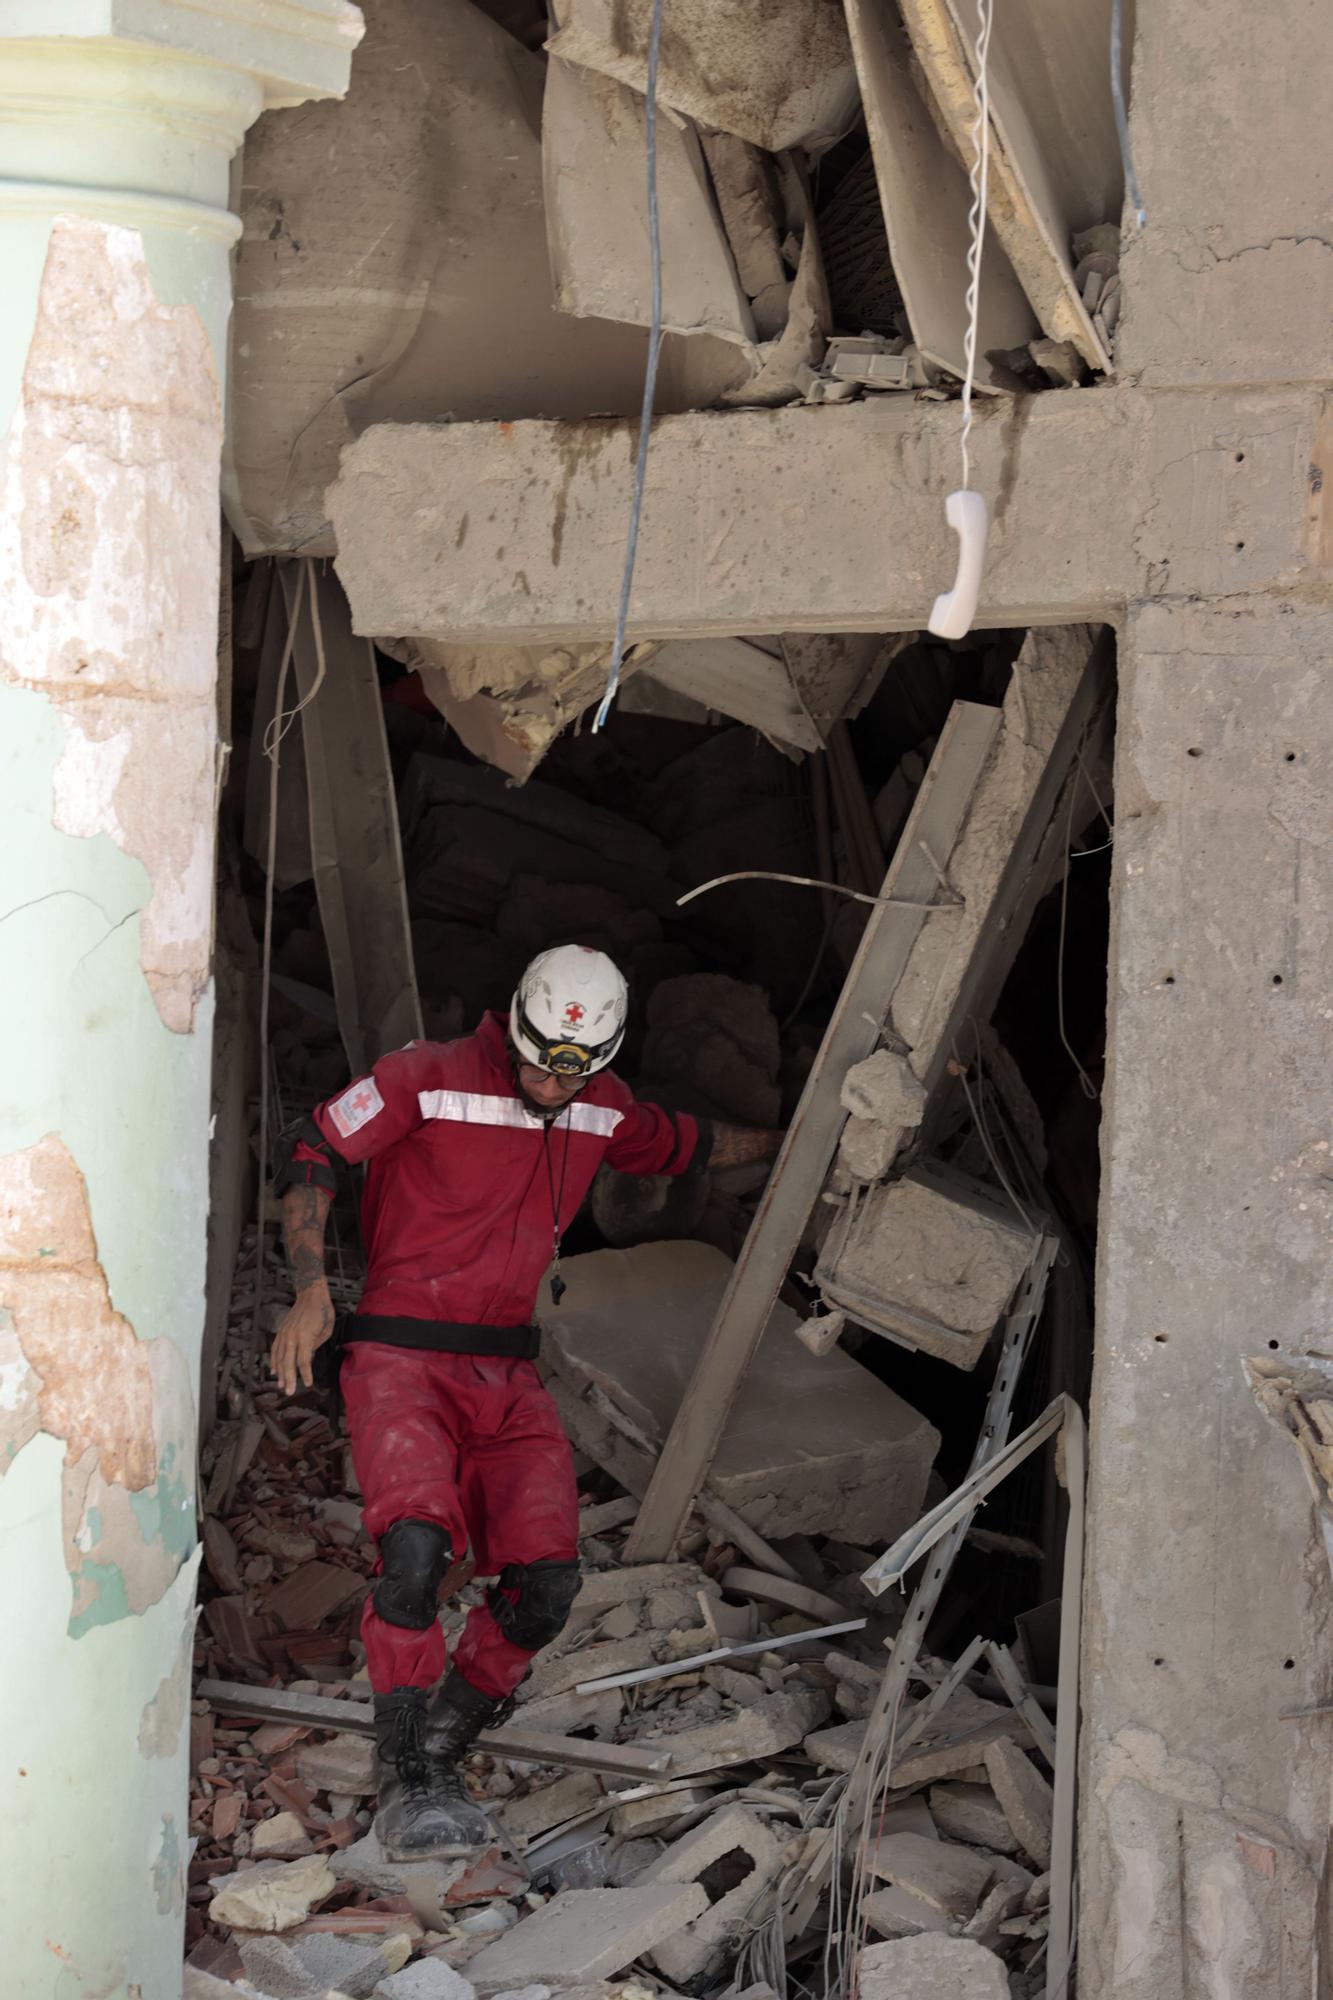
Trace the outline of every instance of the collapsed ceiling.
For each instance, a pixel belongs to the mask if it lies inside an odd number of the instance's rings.
[[[245,148],[234,332],[228,510],[246,555],[337,552],[325,502],[344,446],[374,425],[630,416],[640,402],[651,312],[644,95],[650,0],[557,0],[551,25],[527,0],[371,0],[347,99],[267,114]],[[656,171],[662,222],[663,343],[657,411],[835,401],[887,391],[949,395],[962,368],[974,45],[956,0],[793,0],[776,14],[766,0],[681,0],[662,38]],[[977,385],[999,393],[1073,384],[1112,365],[1121,169],[1105,76],[1110,0],[1011,0],[993,49],[992,156]],[[466,647],[392,619],[368,636],[411,669],[468,748],[519,781],[602,690],[611,606],[589,610],[587,641],[554,648]],[[789,645],[755,637],[635,649],[626,664],[636,706],[723,710],[798,755],[819,745],[836,715],[815,716]],[[840,690],[844,704],[867,677],[864,660]]]

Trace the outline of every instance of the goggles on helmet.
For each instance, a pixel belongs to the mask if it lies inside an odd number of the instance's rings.
[[[590,1046],[567,1040],[547,1040],[537,1029],[526,1012],[520,1010],[517,1023],[522,1039],[518,1049],[523,1059],[548,1072],[562,1076],[588,1076],[599,1064],[599,1059],[610,1045],[606,1042]]]

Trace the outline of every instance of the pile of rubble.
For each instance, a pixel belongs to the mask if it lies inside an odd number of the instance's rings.
[[[232,1995],[437,2000],[557,1992],[636,2000],[659,1994],[785,1993],[784,1968],[808,1987],[856,1949],[863,1993],[1028,1995],[1044,1948],[1053,1794],[1040,1762],[1054,1740],[1024,1688],[1022,1708],[986,1700],[945,1664],[920,1655],[887,1727],[875,1707],[903,1614],[860,1581],[875,1552],[837,1535],[838,1491],[793,1461],[782,1502],[751,1489],[739,1546],[702,1501],[672,1562],[624,1565],[620,1556],[639,1503],[600,1465],[580,1456],[583,1583],[568,1629],[536,1662],[511,1725],[485,1739],[469,1765],[473,1792],[492,1809],[497,1843],[467,1860],[405,1865],[385,1861],[373,1831],[375,1765],[358,1617],[374,1553],[362,1528],[347,1451],[314,1391],[289,1400],[253,1380],[255,1256],[251,1237],[232,1301],[219,1424],[207,1448],[203,1579],[193,1726],[186,2000]],[[456,1633],[482,1585],[463,1564],[442,1585],[442,1623]],[[601,1251],[568,1266],[595,1321],[591,1279],[626,1253]],[[258,1329],[267,1337],[282,1311],[278,1270],[268,1271]],[[581,1341],[562,1342],[561,1405],[580,1402],[569,1364]],[[916,1520],[935,1443],[927,1429],[918,1490],[898,1517]],[[847,1806],[869,1757],[873,1785],[861,1820]],[[753,1521],[782,1532],[780,1549],[766,1542]]]

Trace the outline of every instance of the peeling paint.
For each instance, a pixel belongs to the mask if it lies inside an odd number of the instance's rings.
[[[141,1612],[162,1597],[194,1542],[193,1401],[184,1357],[169,1339],[143,1340],[115,1308],[98,1258],[84,1178],[62,1140],[49,1134],[34,1146],[0,1159],[0,1352],[7,1402],[0,1409],[0,1475],[39,1429],[65,1443],[62,1514],[66,1561],[74,1581],[69,1633],[76,1638],[93,1626]]]
[[[0,645],[0,679],[44,691],[63,716],[67,742],[53,782],[52,817],[57,829],[83,839],[103,833],[145,866],[152,890],[139,918],[140,964],[162,1021],[172,1030],[188,1034],[208,979],[211,922],[215,729],[216,599],[199,578],[218,575],[217,475],[222,429],[216,372],[207,335],[194,308],[164,309],[155,299],[138,233],[86,220],[60,220],[53,226],[21,396],[12,427],[0,495],[0,568],[11,581]]]
[[[144,1757],[171,1758],[177,1752],[190,1698],[194,1628],[194,1619],[189,1619],[182,1630],[176,1663],[160,1683],[156,1693],[143,1709],[138,1736],[139,1750]]]
[[[169,1813],[162,1815],[161,1843],[152,1870],[152,1880],[156,1895],[156,1904],[159,1914],[170,1915],[183,1910],[185,1899],[185,1874],[174,1816]]]

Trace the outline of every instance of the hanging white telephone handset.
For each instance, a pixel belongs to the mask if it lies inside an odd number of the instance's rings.
[[[961,489],[950,494],[946,501],[946,523],[959,537],[957,568],[953,588],[935,597],[927,628],[933,635],[950,639],[962,638],[971,629],[975,616],[988,539],[989,513],[985,497],[975,490]]]

